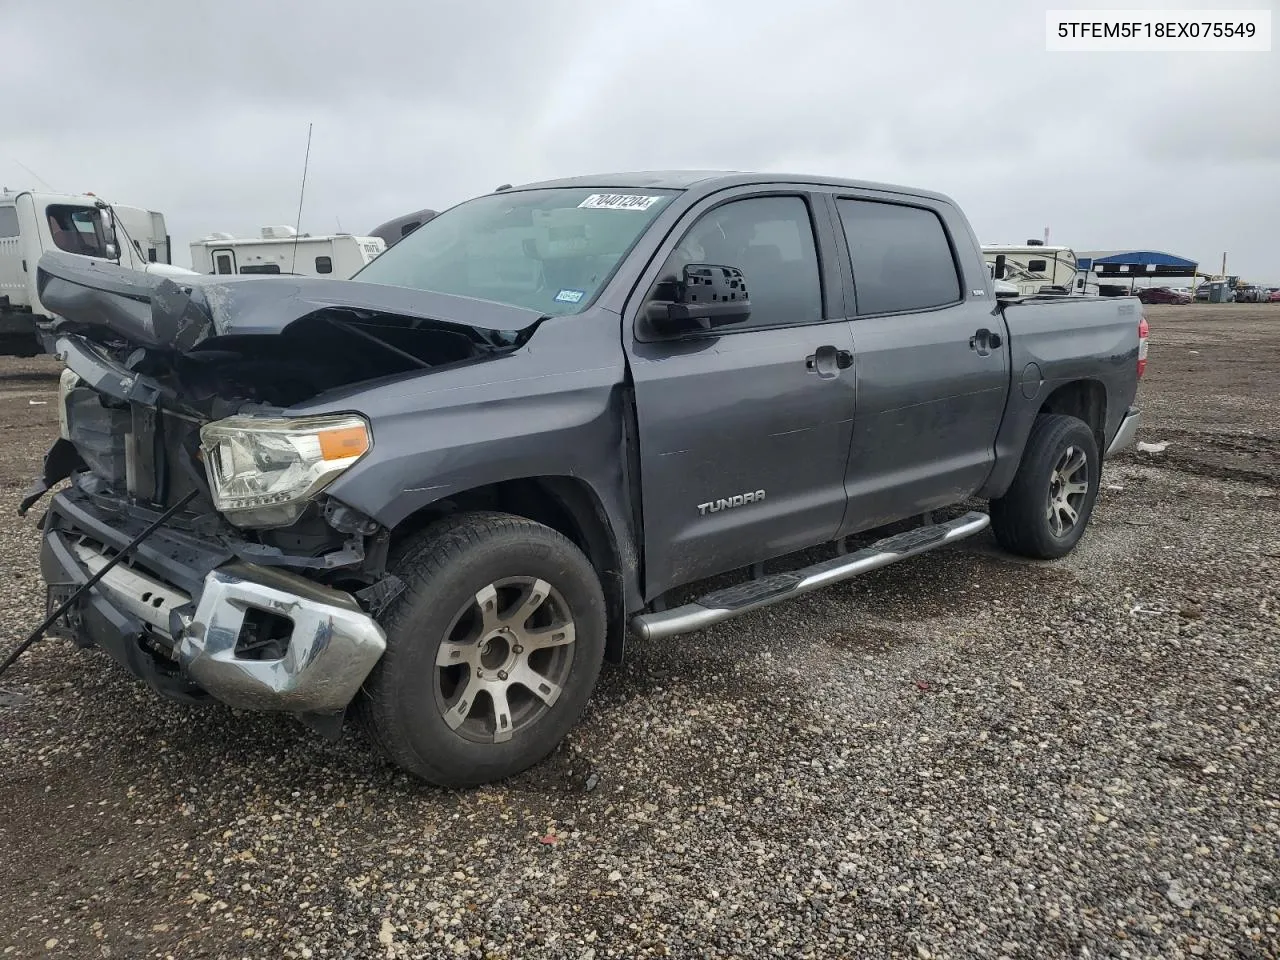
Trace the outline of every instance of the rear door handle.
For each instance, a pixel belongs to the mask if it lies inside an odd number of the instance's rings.
[[[1002,343],[1002,337],[997,333],[981,327],[969,340],[969,347],[982,356],[989,355],[992,349],[998,349]]]

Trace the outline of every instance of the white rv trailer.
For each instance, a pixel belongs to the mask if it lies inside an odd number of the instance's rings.
[[[259,238],[237,238],[225,233],[218,233],[190,244],[192,267],[199,273],[212,274],[325,276],[334,279],[348,279],[385,249],[385,242],[379,237],[358,237],[348,234],[314,236],[298,233],[288,225],[263,227]]]
[[[87,258],[118,261],[121,266],[167,276],[192,275],[192,271],[169,264],[169,246],[163,214],[141,208],[111,205],[91,194],[75,195],[7,190],[0,192],[0,354],[31,356],[41,353],[40,327],[51,319],[38,297],[36,265],[43,252],[56,250]]]
[[[981,249],[985,260],[993,269],[997,278],[1017,285],[1020,295],[1026,296],[1044,293],[1071,294],[1097,294],[1097,285],[1078,269],[1077,256],[1071,248],[1063,246],[1048,246],[1036,240],[1023,244],[983,244]]]

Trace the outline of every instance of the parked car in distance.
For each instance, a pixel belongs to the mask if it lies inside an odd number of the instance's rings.
[[[1188,294],[1179,293],[1167,287],[1150,287],[1141,289],[1137,293],[1138,299],[1145,304],[1191,304],[1191,298]]]
[[[1269,298],[1269,302],[1280,302],[1280,288],[1271,291]]]
[[[388,759],[427,781],[458,788],[508,777],[549,755],[578,719],[605,659],[620,661],[627,632],[647,642],[691,632],[992,529],[1004,549],[1041,560],[1066,556],[1086,532],[1107,458],[1133,441],[1141,417],[1134,400],[1146,364],[1148,323],[1135,297],[997,297],[977,240],[959,207],[938,193],[845,180],[691,172],[585,176],[494,191],[432,217],[348,280],[203,275],[175,283],[96,261],[46,253],[37,267],[66,368],[59,393],[62,428],[22,509],[59,484],[43,521],[41,566],[55,606],[93,578],[59,627],[83,646],[97,646],[162,695],[293,714],[334,736],[350,711]],[[739,656],[731,630],[691,640]],[[1001,591],[990,582],[971,607]]]
[[[1236,288],[1236,294],[1235,298],[1236,302],[1260,303],[1268,301],[1270,294],[1267,288],[1255,285],[1243,285]]]

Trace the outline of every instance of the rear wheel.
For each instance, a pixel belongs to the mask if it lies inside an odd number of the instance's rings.
[[[1042,415],[1037,418],[1027,442],[1017,474],[1005,496],[991,503],[992,526],[1000,545],[1012,552],[1038,559],[1056,559],[1069,553],[1083,536],[1096,500],[1100,478],[1101,460],[1092,430],[1079,418],[1063,415]]]
[[[550,528],[514,515],[468,512],[427,529],[392,568],[408,587],[384,618],[388,648],[365,685],[358,710],[371,737],[394,763],[432,783],[455,788],[503,779],[534,764],[551,752],[577,720],[598,677],[603,657],[606,622],[604,597],[593,567],[574,543]]]

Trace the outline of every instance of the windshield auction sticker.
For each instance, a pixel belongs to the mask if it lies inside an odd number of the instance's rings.
[[[617,194],[594,194],[589,196],[579,204],[578,208],[645,211],[655,203],[664,198],[660,196],[648,196]]]
[[[1272,50],[1272,10],[1187,9],[1167,10],[1138,9],[1134,10],[1049,10],[1046,14],[1046,50],[1060,52],[1268,52]]]

